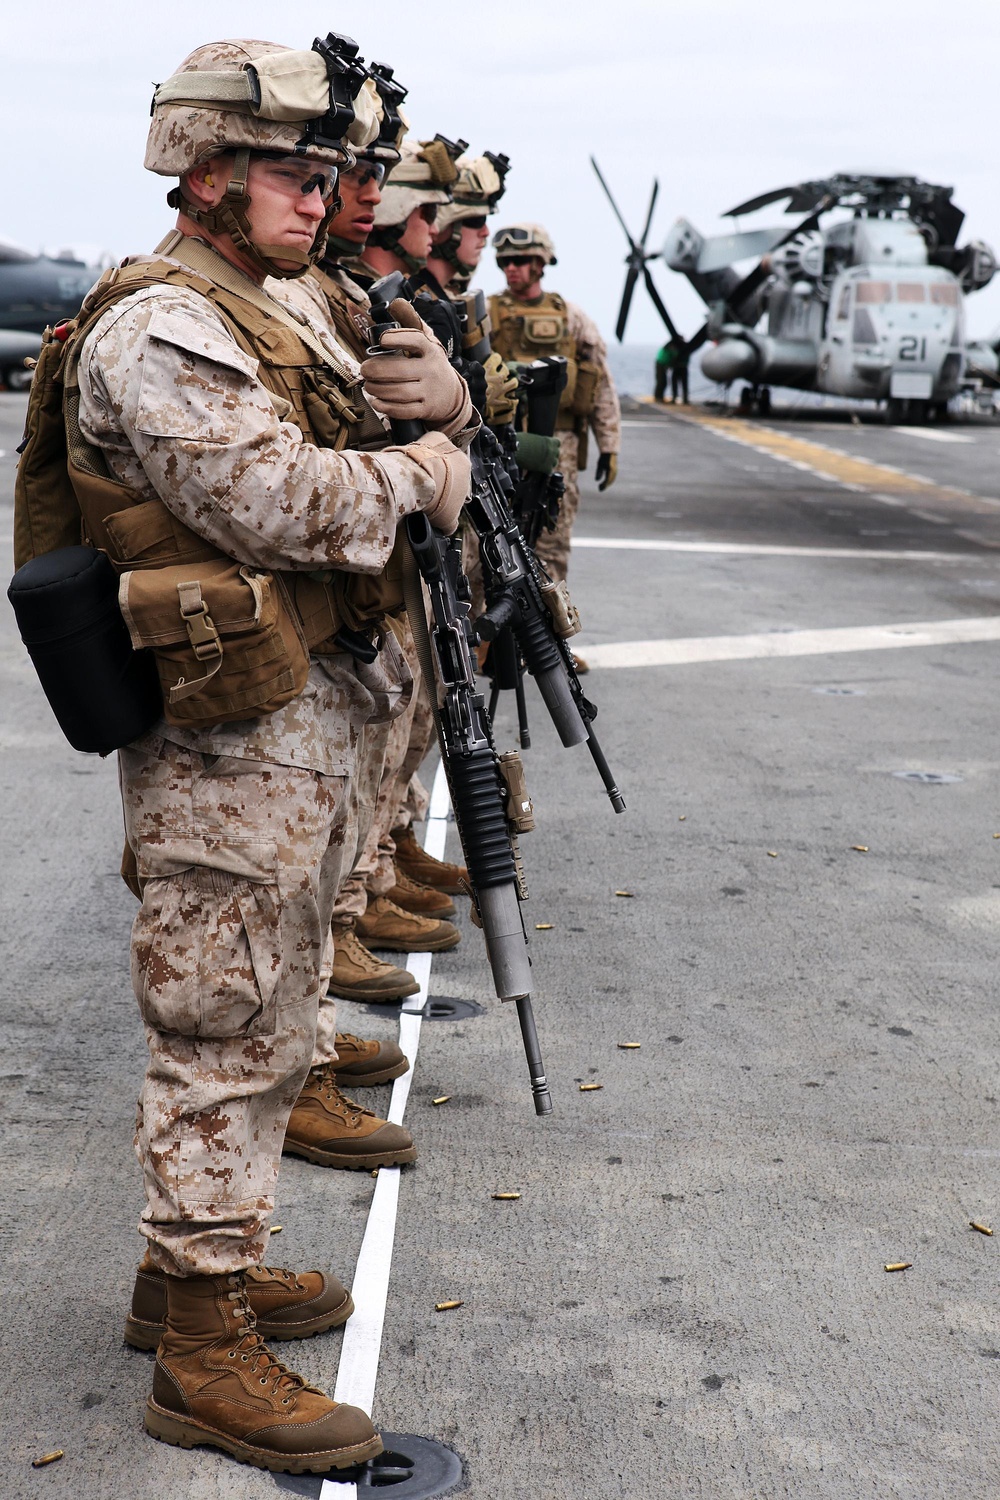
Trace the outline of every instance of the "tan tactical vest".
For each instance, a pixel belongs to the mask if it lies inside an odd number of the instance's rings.
[[[539,301],[528,304],[518,301],[509,292],[489,297],[489,308],[492,327],[491,346],[505,362],[530,362],[541,357],[558,355],[567,359],[567,384],[560,402],[557,430],[586,430],[586,421],[593,409],[601,366],[579,359],[576,341],[570,332],[566,301],[558,294],[545,291]]]
[[[29,403],[26,437],[15,487],[15,564],[82,540],[106,552],[121,577],[120,602],[136,648],[152,648],[160,671],[168,721],[190,728],[273,712],[303,691],[310,654],[330,654],[342,649],[333,639],[343,626],[356,631],[402,606],[400,547],[382,576],[374,578],[337,571],[271,573],[240,564],[184,526],[160,499],[143,499],[111,474],[102,451],[86,442],[79,428],[78,363],[86,337],[110,306],[143,288],[162,284],[186,287],[207,298],[223,316],[237,344],[259,362],[259,378],[272,394],[282,418],[295,421],[307,442],[332,449],[385,447],[389,438],[354,377],[335,368],[310,330],[290,326],[286,313],[262,293],[252,299],[193,270],[163,261],[146,261],[109,270],[88,296],[78,318],[46,332]],[[212,254],[193,241],[192,261]]]
[[[314,277],[325,297],[340,342],[361,362],[367,358],[368,348],[371,343],[371,321],[364,303],[354,300],[337,280],[317,265],[308,273]]]

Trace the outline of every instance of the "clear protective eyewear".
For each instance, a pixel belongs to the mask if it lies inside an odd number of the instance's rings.
[[[387,175],[388,165],[385,161],[370,161],[361,159],[357,161],[356,165],[342,173],[343,178],[350,181],[353,187],[360,189],[366,186],[369,182],[374,181],[377,187],[381,188]]]
[[[251,171],[257,171],[265,180],[268,186],[291,198],[307,197],[317,189],[324,202],[330,201],[336,195],[340,171],[336,166],[290,156],[273,157],[256,154],[251,164]]]

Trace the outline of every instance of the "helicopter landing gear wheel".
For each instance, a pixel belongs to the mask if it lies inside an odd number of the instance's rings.
[[[925,425],[931,420],[932,408],[930,401],[922,399],[890,398],[886,410],[886,420],[891,425]]]
[[[739,410],[741,414],[746,415],[754,414],[764,416],[769,415],[771,410],[771,393],[769,388],[749,385],[745,385],[740,392],[739,401]]]

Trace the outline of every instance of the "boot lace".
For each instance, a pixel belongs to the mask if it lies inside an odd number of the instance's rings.
[[[229,1278],[232,1289],[228,1294],[232,1317],[244,1325],[236,1334],[236,1342],[226,1357],[251,1365],[249,1372],[273,1399],[281,1397],[282,1405],[289,1405],[299,1393],[306,1391],[319,1393],[317,1388],[289,1368],[272,1353],[256,1330],[256,1319],[245,1292],[244,1278],[238,1274]],[[280,1275],[289,1276],[289,1272],[281,1271]]]
[[[312,1076],[315,1080],[324,1098],[343,1114],[346,1120],[355,1123],[365,1117],[374,1118],[375,1112],[364,1107],[344,1094],[337,1085],[335,1077],[334,1064],[325,1064],[322,1068],[314,1070]]]
[[[388,967],[365,947],[352,929],[346,929],[343,934],[338,934],[334,944],[345,952],[352,963],[365,972],[371,974],[376,974]]]

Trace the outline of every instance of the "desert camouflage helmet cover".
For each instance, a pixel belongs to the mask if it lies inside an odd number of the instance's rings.
[[[466,154],[458,158],[455,164],[458,175],[452,189],[452,201],[439,210],[436,222],[438,229],[443,229],[463,220],[495,212],[504,190],[503,178],[489,156],[472,157]],[[495,158],[504,164],[506,158]]]
[[[493,235],[492,243],[498,262],[514,256],[537,256],[546,264],[556,265],[556,259],[553,242],[544,227],[535,223],[519,223],[500,228]]]
[[[402,141],[400,162],[392,167],[374,216],[376,229],[403,225],[415,208],[428,204],[448,204],[451,200],[451,187],[458,175],[456,166],[443,142],[437,140],[421,143],[408,138]]]
[[[308,123],[322,118],[331,108],[330,80],[323,57],[316,50],[296,51],[268,41],[236,39],[210,43],[193,50],[170,79],[156,87],[144,164],[147,169],[162,176],[179,177],[223,150],[245,148],[254,151],[283,152],[334,165],[350,164],[354,150],[365,148],[378,134],[378,97],[371,79],[366,80],[354,100],[354,119],[342,143],[309,139]]]

